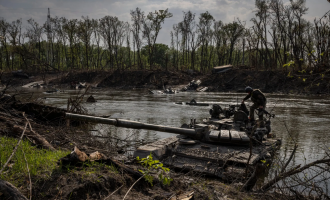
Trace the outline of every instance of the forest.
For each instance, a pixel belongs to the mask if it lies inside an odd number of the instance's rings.
[[[131,21],[127,22],[122,21],[115,16],[105,16],[100,19],[92,19],[86,15],[79,19],[69,19],[57,16],[51,17],[43,24],[39,24],[33,19],[28,19],[26,28],[22,26],[23,18],[9,23],[4,19],[0,19],[0,70],[7,71],[20,69],[25,70],[51,70],[62,71],[76,69],[99,69],[114,70],[151,69],[194,70],[204,73],[209,72],[213,67],[228,64],[247,67],[259,70],[291,70],[310,71],[329,67],[330,55],[329,51],[330,43],[330,12],[325,13],[313,21],[307,21],[304,17],[308,11],[304,0],[292,0],[285,4],[280,0],[255,0],[255,16],[248,22],[253,26],[247,27],[247,22],[237,18],[228,23],[224,23],[220,19],[216,19],[207,11],[198,16],[190,11],[184,11],[182,21],[177,24],[174,24],[169,36],[170,45],[156,43],[164,21],[174,15],[168,9],[147,13],[138,8],[130,11]]]

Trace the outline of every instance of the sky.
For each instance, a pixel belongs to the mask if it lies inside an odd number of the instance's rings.
[[[81,19],[81,16],[89,16],[90,18],[99,19],[107,15],[116,16],[122,21],[131,22],[130,15],[130,11],[134,10],[138,7],[147,14],[156,10],[164,10],[167,8],[173,15],[173,17],[166,19],[157,41],[157,43],[162,43],[169,44],[170,38],[170,32],[174,24],[179,23],[183,18],[183,12],[191,11],[196,14],[196,22],[201,13],[208,11],[216,20],[220,20],[225,23],[229,23],[238,18],[243,21],[246,21],[247,26],[251,25],[250,19],[254,17],[255,4],[255,0],[0,0],[0,18],[3,18],[9,22],[22,18],[24,27],[28,26],[26,22],[28,19],[32,18],[39,23],[43,24],[47,18],[47,10],[49,7],[51,16],[65,17],[69,19]],[[309,9],[307,14],[304,18],[311,21],[324,15],[330,8],[330,3],[326,0],[306,0],[306,5]],[[283,0],[284,3],[289,1]]]

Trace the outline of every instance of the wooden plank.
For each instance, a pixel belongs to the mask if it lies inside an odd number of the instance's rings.
[[[220,133],[220,140],[230,140],[231,139],[230,136],[230,131],[228,130],[221,130]]]
[[[238,131],[230,131],[231,136],[231,140],[237,141],[241,141],[241,138],[239,134],[238,135]]]
[[[238,133],[240,136],[242,140],[242,141],[246,142],[250,141],[250,139],[245,132],[239,131],[238,132]]]

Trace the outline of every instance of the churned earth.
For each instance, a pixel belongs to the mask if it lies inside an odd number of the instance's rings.
[[[203,74],[198,72],[188,71],[136,70],[117,71],[95,70],[82,70],[63,72],[50,72],[41,74],[36,72],[25,72],[30,78],[15,76],[10,72],[3,73],[1,77],[1,82],[4,86],[9,80],[9,85],[16,87],[24,85],[32,82],[41,81],[45,81],[50,87],[59,88],[66,88],[79,83],[85,83],[94,87],[109,87],[121,89],[148,88],[146,89],[161,89],[170,87],[179,89],[186,85],[193,80],[201,80],[201,86],[208,87],[208,91],[233,92],[240,92],[247,86],[258,88],[267,93],[281,93],[304,94],[329,94],[330,90],[330,70],[321,70],[313,72],[312,70],[296,71],[289,72],[284,70],[272,71],[264,71],[245,69],[234,68],[233,70],[218,74]]]

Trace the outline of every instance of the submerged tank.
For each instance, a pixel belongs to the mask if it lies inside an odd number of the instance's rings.
[[[66,118],[76,120],[83,120],[96,123],[110,124],[119,127],[138,129],[144,129],[172,133],[178,135],[168,138],[162,139],[146,145],[138,147],[134,152],[134,156],[145,157],[152,153],[154,157],[168,166],[183,170],[191,170],[205,174],[214,176],[229,180],[235,177],[243,177],[246,167],[255,165],[258,161],[269,159],[282,141],[266,136],[270,136],[270,120],[275,116],[263,110],[259,111],[259,119],[254,123],[248,122],[248,111],[243,103],[239,106],[231,106],[223,109],[218,105],[213,105],[209,112],[211,116],[199,122],[192,118],[189,124],[183,124],[180,128],[143,123],[129,120],[104,118],[70,113],[66,113]]]

